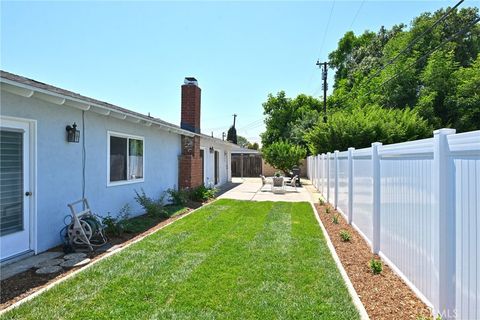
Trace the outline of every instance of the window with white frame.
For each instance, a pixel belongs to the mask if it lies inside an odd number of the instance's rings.
[[[144,174],[144,141],[143,137],[139,137],[115,133],[109,132],[108,137],[109,150],[108,154],[109,160],[109,175],[108,179],[109,183],[130,182],[141,180],[143,180]]]

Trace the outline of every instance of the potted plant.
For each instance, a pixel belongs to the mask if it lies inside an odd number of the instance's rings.
[[[274,175],[273,180],[273,187],[283,187],[283,181],[284,179],[282,175],[281,176],[281,172],[277,171]]]

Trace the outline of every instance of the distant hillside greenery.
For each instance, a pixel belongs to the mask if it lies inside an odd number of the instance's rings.
[[[327,102],[328,122],[323,124],[321,100],[303,94],[294,99],[287,98],[284,92],[269,96],[263,105],[266,118],[266,131],[261,135],[264,148],[278,140],[288,141],[303,147],[310,153],[316,153],[345,149],[350,146],[358,148],[367,147],[373,142],[393,143],[429,137],[434,129],[450,127],[462,132],[480,129],[480,26],[478,22],[473,24],[479,17],[479,8],[464,8],[456,10],[429,32],[424,32],[450,9],[446,8],[432,13],[424,13],[413,19],[409,28],[403,24],[395,25],[390,30],[383,27],[376,32],[366,31],[358,36],[349,30],[339,41],[337,49],[329,54],[329,67],[335,71],[334,89]],[[461,35],[441,44],[460,31],[467,31]],[[419,40],[407,50],[408,43],[420,36]],[[396,60],[381,70],[392,59]]]

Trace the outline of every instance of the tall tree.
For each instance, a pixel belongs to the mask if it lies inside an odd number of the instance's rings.
[[[462,125],[457,121],[466,110],[459,105],[457,93],[461,82],[458,76],[468,73],[467,69],[472,69],[480,51],[480,24],[471,25],[479,16],[479,8],[466,8],[453,10],[444,21],[438,24],[432,30],[428,29],[450,9],[448,8],[440,9],[433,13],[424,13],[413,19],[409,29],[401,23],[388,30],[382,27],[376,34],[369,31],[357,36],[352,32],[347,32],[339,42],[337,49],[329,55],[330,66],[336,70],[334,90],[328,101],[329,110],[350,109],[358,106],[363,107],[376,104],[388,108],[417,108],[420,115],[429,121],[432,126],[458,126],[462,128],[480,129],[480,123]],[[444,44],[445,41],[466,28],[468,32]],[[474,117],[466,116],[466,121],[473,121]],[[463,69],[462,73],[456,72]]]
[[[237,133],[235,127],[232,125],[229,129],[227,133],[227,141],[229,141],[235,144],[237,144]]]
[[[263,147],[267,147],[273,143],[282,140],[298,144],[304,147],[307,145],[302,136],[315,124],[322,106],[322,102],[310,96],[302,94],[293,99],[286,97],[285,91],[281,91],[275,96],[269,94],[267,102],[263,103],[266,128],[265,132],[261,134],[262,142]]]
[[[243,148],[247,148],[250,142],[244,137],[239,135],[237,137],[237,145],[238,145]]]

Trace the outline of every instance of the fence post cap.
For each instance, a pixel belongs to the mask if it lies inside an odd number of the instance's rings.
[[[352,151],[356,149],[354,147],[350,147],[349,146],[348,151]]]
[[[448,128],[443,128],[433,131],[434,135],[444,134],[445,135],[454,134],[456,133],[456,129]]]
[[[380,142],[374,142],[373,144],[372,142],[372,147],[376,146],[380,146],[384,144]]]
[[[334,153],[339,153],[339,150],[335,150]]]

